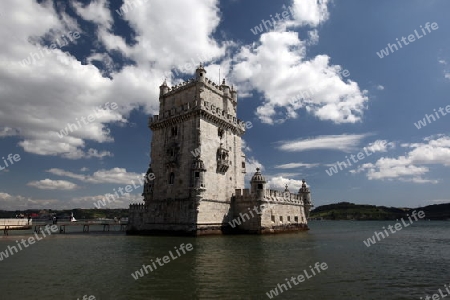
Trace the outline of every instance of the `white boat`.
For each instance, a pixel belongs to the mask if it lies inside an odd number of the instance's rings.
[[[73,213],[72,211],[71,215],[71,219],[69,220],[72,222],[76,222],[78,221],[74,218]]]

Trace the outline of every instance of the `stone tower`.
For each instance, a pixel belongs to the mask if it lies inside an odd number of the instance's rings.
[[[160,107],[159,114],[149,118],[149,127],[152,131],[151,154],[151,163],[147,171],[143,193],[144,203],[130,205],[127,234],[184,234],[193,235],[235,233],[253,233],[257,234],[307,230],[307,220],[311,204],[310,191],[304,180],[302,186],[297,194],[290,193],[287,186],[284,193],[266,188],[267,182],[258,168],[250,181],[250,189],[244,189],[245,157],[241,148],[241,137],[245,131],[245,124],[236,118],[237,104],[237,92],[226,84],[225,79],[220,86],[206,78],[206,70],[200,65],[197,69],[194,78],[170,88],[165,81],[160,87],[159,103]]]
[[[222,231],[224,225],[232,218],[230,204],[236,189],[244,189],[245,157],[241,148],[241,137],[245,131],[244,123],[237,119],[237,92],[226,84],[225,78],[220,86],[207,79],[205,69],[200,65],[197,69],[194,78],[170,88],[165,81],[160,87],[159,103],[160,107],[159,114],[149,118],[149,127],[152,131],[151,152],[151,163],[146,175],[153,173],[155,178],[145,184],[143,195],[145,205],[130,207],[130,231],[146,232],[151,233],[180,232],[197,235]]]

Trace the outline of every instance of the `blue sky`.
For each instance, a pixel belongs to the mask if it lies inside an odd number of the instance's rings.
[[[302,177],[308,181],[315,206],[343,201],[381,205],[410,207],[450,202],[446,180],[450,177],[450,116],[445,116],[450,109],[450,41],[448,12],[450,5],[449,1],[360,1],[303,0],[269,1],[162,0],[110,1],[61,1],[5,0],[0,2],[0,35],[2,42],[0,55],[0,209],[55,208],[95,208],[93,203],[135,181],[146,171],[149,161],[151,133],[147,126],[149,115],[158,113],[159,86],[166,77],[170,86],[193,76],[195,65],[203,61],[210,79],[219,82],[219,74],[238,90],[238,118],[253,123],[244,136],[248,179],[259,166],[272,188],[298,190]],[[127,207],[129,203],[141,201],[142,187],[132,189],[106,207]],[[69,122],[77,124],[77,130],[62,132]]]

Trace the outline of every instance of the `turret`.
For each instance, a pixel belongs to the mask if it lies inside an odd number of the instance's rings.
[[[309,216],[310,208],[314,206],[312,205],[311,201],[310,190],[306,185],[306,182],[303,178],[302,182],[302,186],[299,190],[298,194],[300,195],[304,205],[306,215],[307,219]]]
[[[200,158],[196,158],[193,163],[191,169],[191,186],[195,189],[203,189],[205,188],[204,179],[204,174],[206,171],[206,169],[203,162]]]
[[[250,182],[251,186],[251,193],[256,195],[259,198],[263,198],[264,196],[265,187],[266,181],[264,177],[261,173],[259,168],[257,168],[255,173],[252,178]]]
[[[196,70],[196,80],[199,82],[204,82],[206,77],[206,70],[204,69],[202,64],[200,64],[198,68]]]
[[[237,91],[233,89],[235,88],[232,85],[230,92],[232,100],[234,103],[235,105],[237,102]]]
[[[224,78],[220,87],[221,87],[222,91],[223,91],[224,97],[229,97],[230,95],[230,87],[227,85],[226,84],[225,78]]]
[[[164,94],[168,93],[169,89],[169,87],[168,87],[165,79],[163,83],[160,87],[160,99]]]
[[[150,163],[147,171],[145,175],[144,182],[144,186],[142,196],[144,196],[144,201],[146,202],[152,199],[153,194],[154,174]]]
[[[288,188],[288,186],[286,183],[285,188],[285,189],[283,193],[283,198],[288,201],[290,200],[290,192]]]

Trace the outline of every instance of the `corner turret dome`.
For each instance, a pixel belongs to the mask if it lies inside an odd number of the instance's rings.
[[[266,182],[266,181],[264,177],[264,175],[263,177],[260,171],[260,168],[257,168],[256,171],[251,180],[251,182],[267,183]]]
[[[310,191],[306,184],[306,182],[304,178],[302,181],[302,185],[299,191],[299,193],[309,193]]]

